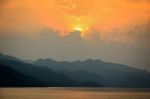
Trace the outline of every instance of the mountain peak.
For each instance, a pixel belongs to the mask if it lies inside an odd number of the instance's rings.
[[[11,60],[15,60],[19,61],[19,59],[15,57],[8,55],[7,55],[0,53],[0,59],[6,59]]]
[[[82,62],[95,62],[102,63],[103,61],[99,59],[88,59]]]

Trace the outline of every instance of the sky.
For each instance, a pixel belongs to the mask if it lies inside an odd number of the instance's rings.
[[[105,61],[117,63],[126,64],[134,67],[141,68],[146,70],[150,70],[150,45],[149,47],[150,39],[150,0],[86,0],[28,0],[0,0],[0,52],[13,55],[22,58],[27,59],[50,58],[61,61],[64,60],[72,61],[75,60],[83,60],[91,58],[96,59],[101,59]]]

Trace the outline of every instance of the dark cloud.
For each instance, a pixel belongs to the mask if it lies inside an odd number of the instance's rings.
[[[136,45],[143,47],[148,48],[150,49],[150,45],[149,47],[150,41],[150,21],[147,21],[146,23],[135,26],[131,28],[129,34],[131,38],[133,38],[134,41]]]

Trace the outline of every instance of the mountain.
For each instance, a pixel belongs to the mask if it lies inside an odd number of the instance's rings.
[[[94,60],[90,59],[85,61],[65,62],[57,62],[53,60],[49,59],[40,59],[36,61],[32,64],[44,67],[52,68],[52,69],[68,76],[73,79],[75,79],[78,81],[88,81],[86,80],[94,81],[98,83],[100,83],[105,87],[122,87],[139,88],[145,88],[149,87],[150,89],[150,73],[145,71],[136,69],[126,65],[112,63],[104,62],[100,60]]]
[[[90,81],[101,82],[101,84],[104,80],[105,82],[105,78],[97,74],[85,71],[78,71],[74,72],[62,71],[58,71],[59,73],[64,74],[72,78],[72,79],[76,79],[77,81],[86,82]]]
[[[3,82],[8,82],[8,80],[14,79],[14,82],[16,82],[18,86],[23,86],[27,86],[27,81],[31,81],[31,85],[33,82],[37,87],[40,83],[39,87],[40,86],[66,87],[109,87],[140,88],[150,88],[150,73],[146,71],[136,69],[126,65],[111,63],[106,62],[99,60],[93,60],[91,59],[83,61],[66,62],[68,61],[62,62],[58,62],[54,60],[50,59],[40,59],[34,62],[29,62],[23,61],[15,57],[7,55],[1,54],[0,55],[0,61],[1,77]],[[3,78],[3,77],[1,76],[6,75],[7,80]],[[11,82],[7,84],[9,85],[10,83],[14,83],[12,82]],[[20,85],[19,82],[23,82]],[[2,87],[4,85],[0,83]],[[24,84],[25,81],[25,85]]]
[[[31,80],[32,82],[32,77],[34,81],[35,77],[39,82],[37,83],[43,84],[44,82],[44,86],[61,87],[76,87],[74,86],[83,87],[101,87],[102,85],[93,81],[84,82],[80,82],[75,80],[71,78],[66,75],[62,74],[58,72],[56,72],[51,69],[47,67],[41,67],[37,66],[27,63],[20,61],[8,58],[7,58],[2,59],[1,57],[0,61],[0,65],[1,63],[0,70],[1,68],[7,71],[2,72],[3,75],[0,76],[6,75],[9,75],[7,76],[6,77],[7,79],[2,79],[2,81],[6,82],[6,83],[5,87],[6,85],[7,87],[7,82],[8,84],[8,87],[10,83],[15,83],[19,85],[17,86],[23,86],[24,84],[24,82],[26,86],[28,84],[26,84],[27,82],[25,81]],[[14,77],[14,81],[10,82],[9,83],[6,81],[13,79]],[[23,84],[23,85],[17,83],[22,82]],[[12,78],[11,75],[11,74],[14,74]],[[16,78],[15,77],[16,74],[17,75]],[[18,81],[16,80],[15,79],[18,79]],[[24,81],[19,81],[22,80]],[[37,86],[39,85],[34,85]],[[5,57],[4,55],[3,57]],[[5,69],[4,67],[5,65]],[[6,67],[7,65],[7,69]],[[17,77],[18,75],[19,77]],[[41,86],[43,86],[42,84]],[[26,75],[28,76],[25,76]],[[9,78],[10,76],[10,79]],[[5,78],[5,76],[4,77]]]
[[[21,60],[17,58],[9,55],[5,55],[1,53],[0,54],[0,59],[5,59],[12,60],[19,61]]]
[[[31,87],[38,86],[44,86],[42,87],[46,86],[45,82],[42,81],[36,78],[29,76],[23,74],[13,69],[8,66],[0,64],[0,87],[15,87],[20,86],[24,87],[33,86]]]

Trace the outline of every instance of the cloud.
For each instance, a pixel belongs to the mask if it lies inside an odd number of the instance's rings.
[[[89,33],[93,33],[93,29],[94,29],[98,32],[100,36],[102,41],[109,42],[118,42],[132,44],[130,43],[145,45],[148,41],[148,34],[149,30],[147,29],[149,25],[143,25],[150,20],[150,4],[149,0],[93,0],[85,0],[87,1],[79,0],[31,0],[27,2],[26,0],[0,0],[0,36],[3,32],[4,33],[9,35],[15,33],[19,33],[25,35],[38,35],[41,28],[45,26],[49,27],[58,32],[55,32],[61,35],[65,35],[69,33],[71,33],[72,29],[78,25],[80,25],[89,30],[86,35],[93,36]],[[139,28],[143,28],[144,29],[139,29]]]
[[[148,21],[143,24],[137,25],[129,29],[128,36],[128,37],[132,38],[133,42],[137,45],[141,47],[149,48],[150,49],[149,45],[150,41],[149,37],[150,39],[150,27],[149,29],[150,25],[150,21]]]
[[[91,58],[94,59],[102,59],[102,60],[115,63],[126,64],[133,67],[143,69],[150,70],[150,66],[149,68],[150,63],[149,61],[150,53],[149,49],[148,49],[144,47],[135,46],[119,42],[104,42],[100,40],[99,41],[99,36],[97,31],[92,31],[96,33],[92,33],[90,37],[87,41],[85,40],[81,37],[79,32],[73,32],[69,35],[64,37],[59,36],[57,32],[47,28],[42,29],[40,33],[41,34],[34,37],[18,34],[12,35],[6,35],[0,36],[0,52],[1,52],[15,56],[25,59],[30,59],[47,58],[51,58],[59,61],[63,61],[67,60],[68,61],[83,60]]]
[[[72,0],[14,0],[0,0],[0,52],[8,53],[9,54],[20,57],[25,58],[35,59],[40,58],[52,58],[58,60],[83,60],[89,58],[101,59],[112,62],[130,65],[134,67],[139,68],[149,69],[150,46],[149,47],[150,39],[150,4],[149,0],[91,0]],[[87,38],[81,38],[79,33],[73,32],[72,28],[77,25],[83,25],[84,27],[88,27],[90,31],[86,34]],[[69,34],[71,35],[62,37],[59,35]],[[41,30],[45,25],[48,29]]]

